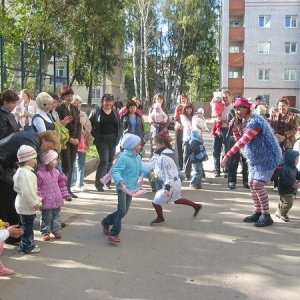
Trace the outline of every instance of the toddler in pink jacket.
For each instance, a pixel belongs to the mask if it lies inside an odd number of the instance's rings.
[[[37,170],[37,174],[38,194],[42,199],[40,229],[41,234],[44,241],[50,241],[50,232],[54,235],[55,239],[59,239],[62,237],[61,232],[61,227],[60,212],[65,198],[69,197],[69,193],[66,184],[65,178],[63,174],[61,174],[57,168],[55,168],[57,161],[58,153],[52,150],[42,153],[40,159],[40,163]]]

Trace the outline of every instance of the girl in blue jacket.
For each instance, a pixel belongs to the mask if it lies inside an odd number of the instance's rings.
[[[102,220],[103,233],[109,236],[108,240],[112,242],[120,242],[119,234],[121,231],[121,220],[128,212],[132,199],[132,195],[126,194],[124,190],[127,189],[130,193],[139,190],[138,182],[139,176],[143,174],[145,175],[149,172],[142,168],[142,162],[141,157],[139,154],[141,147],[141,138],[138,136],[133,134],[127,133],[122,140],[122,146],[125,150],[120,155],[114,167],[113,166],[112,176],[114,180],[118,194],[118,204],[117,211],[110,214]]]

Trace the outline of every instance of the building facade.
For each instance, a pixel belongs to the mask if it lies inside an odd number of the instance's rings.
[[[221,90],[228,89],[232,92],[233,96],[241,95],[253,99],[259,96],[263,96],[263,100],[270,105],[274,105],[279,97],[286,96],[289,98],[291,106],[300,107],[300,0],[222,0],[220,11],[220,64],[221,68],[220,81],[220,86]]]

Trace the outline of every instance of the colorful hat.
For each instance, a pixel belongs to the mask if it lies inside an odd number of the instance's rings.
[[[40,157],[41,163],[44,165],[48,165],[51,161],[55,160],[58,156],[58,153],[56,151],[52,150],[48,150],[48,151],[42,153]]]
[[[234,104],[235,106],[239,105],[249,108],[251,108],[252,103],[248,102],[248,100],[247,99],[243,97],[238,97],[240,98],[236,98],[234,102]]]
[[[19,149],[17,153],[18,161],[21,162],[25,162],[37,157],[37,153],[35,149],[30,146],[24,145],[22,145]]]

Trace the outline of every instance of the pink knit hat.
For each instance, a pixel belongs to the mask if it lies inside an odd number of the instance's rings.
[[[48,165],[51,161],[55,160],[58,156],[58,153],[57,152],[53,150],[48,150],[50,151],[43,152],[40,157],[41,163],[44,165]]]
[[[238,98],[236,98],[234,102],[234,106],[240,106],[238,105],[243,106],[249,108],[251,108],[251,105],[253,105],[249,102],[248,101],[246,98],[242,97]]]
[[[154,109],[161,109],[161,104],[157,102],[154,104]]]
[[[26,145],[22,145],[19,149],[17,153],[18,161],[21,162],[25,162],[37,157],[37,153],[35,149],[30,146]]]

